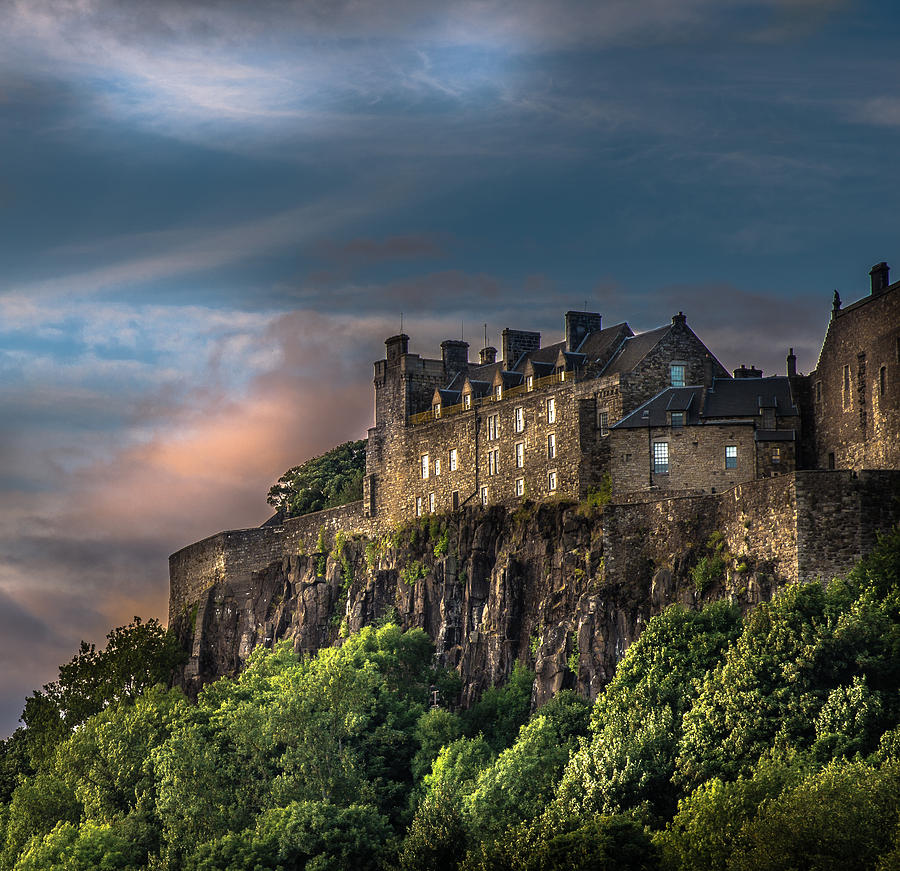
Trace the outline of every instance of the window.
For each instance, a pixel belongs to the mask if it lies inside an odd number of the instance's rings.
[[[828,470],[834,470],[836,467],[835,453],[831,451],[828,455]]]
[[[816,402],[821,402],[822,396],[822,384],[820,380],[815,383],[815,398]]]
[[[516,468],[524,468],[524,451],[525,445],[523,441],[515,444],[515,464]]]
[[[850,384],[850,366],[846,364],[843,368],[843,406],[845,409],[849,407],[851,403]]]
[[[434,465],[434,471],[436,476],[439,476],[441,473],[441,462],[440,458],[436,458]]]
[[[609,432],[608,417],[608,413],[607,409],[600,409],[598,412],[598,427],[601,437],[607,436]]]
[[[765,430],[772,430],[776,429],[775,414],[775,408],[764,408],[762,411],[762,428]]]
[[[420,496],[416,497],[415,509],[415,513],[417,517],[422,516],[423,512],[423,498]]]
[[[517,478],[515,481],[515,495],[519,497],[524,496],[525,489],[525,485],[524,478]]]
[[[684,425],[684,412],[671,412],[671,426],[674,428],[682,428]]]
[[[514,416],[515,432],[520,433],[524,431],[524,409],[521,407],[517,407],[514,412]]]
[[[495,388],[495,399],[497,400],[501,400],[502,398],[502,385],[497,385]]]
[[[452,511],[457,512],[459,509],[459,492],[455,489],[451,494],[451,499]]]
[[[464,395],[463,400],[464,409],[468,411],[471,407],[471,395],[472,394],[468,393]]]
[[[670,365],[670,383],[672,387],[685,387],[685,378],[686,366],[683,364],[673,364]]]
[[[886,366],[881,366],[879,372],[879,393],[882,397],[885,393],[886,387]]]
[[[526,378],[526,388],[529,392],[533,390],[534,384],[534,376],[529,374]]]
[[[737,468],[737,446],[733,445],[725,446],[725,469],[733,469]]]
[[[435,493],[429,493],[429,512],[433,514],[436,508],[436,498]]]
[[[774,464],[779,464],[781,461],[781,452],[779,447],[773,447],[771,457],[771,462]]]
[[[495,414],[489,416],[487,419],[487,436],[488,440],[496,440],[499,436],[499,415]]]
[[[563,383],[566,379],[566,372],[564,369],[560,369],[559,374],[559,381]]]
[[[488,504],[488,500],[489,496],[488,487],[484,486],[480,488],[480,498],[482,506],[486,506]]]
[[[653,470],[654,474],[668,474],[669,470],[669,463],[668,442],[657,442],[653,444]]]
[[[557,488],[557,473],[554,471],[550,471],[548,474],[548,491],[555,491]]]
[[[441,404],[437,403],[433,405],[433,416],[436,418],[440,418],[441,414]]]
[[[555,433],[550,433],[547,438],[547,453],[548,459],[554,459],[556,456],[556,437]]]
[[[458,464],[458,456],[457,449],[454,448],[449,451],[449,469],[451,472],[457,470]]]
[[[555,398],[548,398],[546,403],[547,413],[547,422],[551,424],[556,422],[556,409]]]
[[[499,463],[499,449],[495,449],[488,452],[488,472],[489,476],[493,476],[498,473]]]
[[[421,476],[423,480],[427,480],[429,477],[429,454],[421,455]]]

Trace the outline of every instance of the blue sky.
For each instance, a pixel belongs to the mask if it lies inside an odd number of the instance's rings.
[[[812,369],[836,287],[847,301],[866,293],[868,267],[900,256],[895,206],[900,178],[899,14],[894,4],[830,0],[441,0],[143,3],[132,0],[0,0],[0,599],[0,734],[12,731],[26,692],[52,678],[82,637],[94,641],[135,615],[165,616],[168,552],[220,528],[254,525],[265,519],[267,486],[287,467],[365,431],[371,419],[371,365],[402,316],[414,350],[433,355],[440,340],[464,332],[476,351],[485,322],[495,344],[502,327],[536,328],[555,341],[566,309],[585,306],[644,330],[680,311],[726,366],[752,363],[780,373],[788,345],[796,347],[801,370]]]

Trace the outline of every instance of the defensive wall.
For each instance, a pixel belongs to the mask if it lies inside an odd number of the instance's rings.
[[[605,507],[603,520],[605,577],[612,582],[643,577],[649,582],[654,572],[679,560],[699,558],[712,532],[719,531],[733,556],[750,558],[756,571],[768,572],[774,583],[823,580],[845,573],[874,546],[878,533],[900,522],[900,471],[810,470],[742,483],[716,494],[653,497],[645,492],[618,498]],[[364,516],[362,502],[353,503],[258,528],[223,532],[186,547],[170,557],[170,619],[200,600],[203,592],[217,583],[252,585],[253,575],[290,555],[315,552],[321,529],[330,543],[337,532],[374,537],[390,529],[389,519]]]

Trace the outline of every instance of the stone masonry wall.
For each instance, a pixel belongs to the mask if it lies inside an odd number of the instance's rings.
[[[821,469],[829,469],[830,455],[834,455],[834,467],[840,469],[857,469],[900,468],[900,283],[877,295],[869,296],[833,313],[815,372],[811,375],[815,411],[816,465]]]

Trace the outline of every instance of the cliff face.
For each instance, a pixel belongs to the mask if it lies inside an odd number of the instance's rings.
[[[463,680],[462,704],[469,704],[485,687],[503,681],[519,658],[537,670],[536,705],[567,686],[593,698],[612,675],[619,660],[649,618],[675,600],[693,606],[699,602],[689,570],[696,560],[692,544],[661,570],[640,555],[613,580],[604,569],[603,515],[556,503],[527,507],[511,513],[500,507],[431,518],[373,538],[336,536],[322,552],[294,554],[274,561],[242,581],[220,582],[207,589],[193,606],[173,617],[172,624],[192,653],[182,684],[191,692],[218,676],[235,673],[255,646],[290,638],[298,651],[309,652],[339,642],[342,635],[389,615],[405,628],[422,627],[434,640],[441,663],[458,668]],[[765,577],[752,597],[767,596],[772,590]],[[721,595],[724,578],[705,595]],[[749,579],[740,579],[746,592]]]

